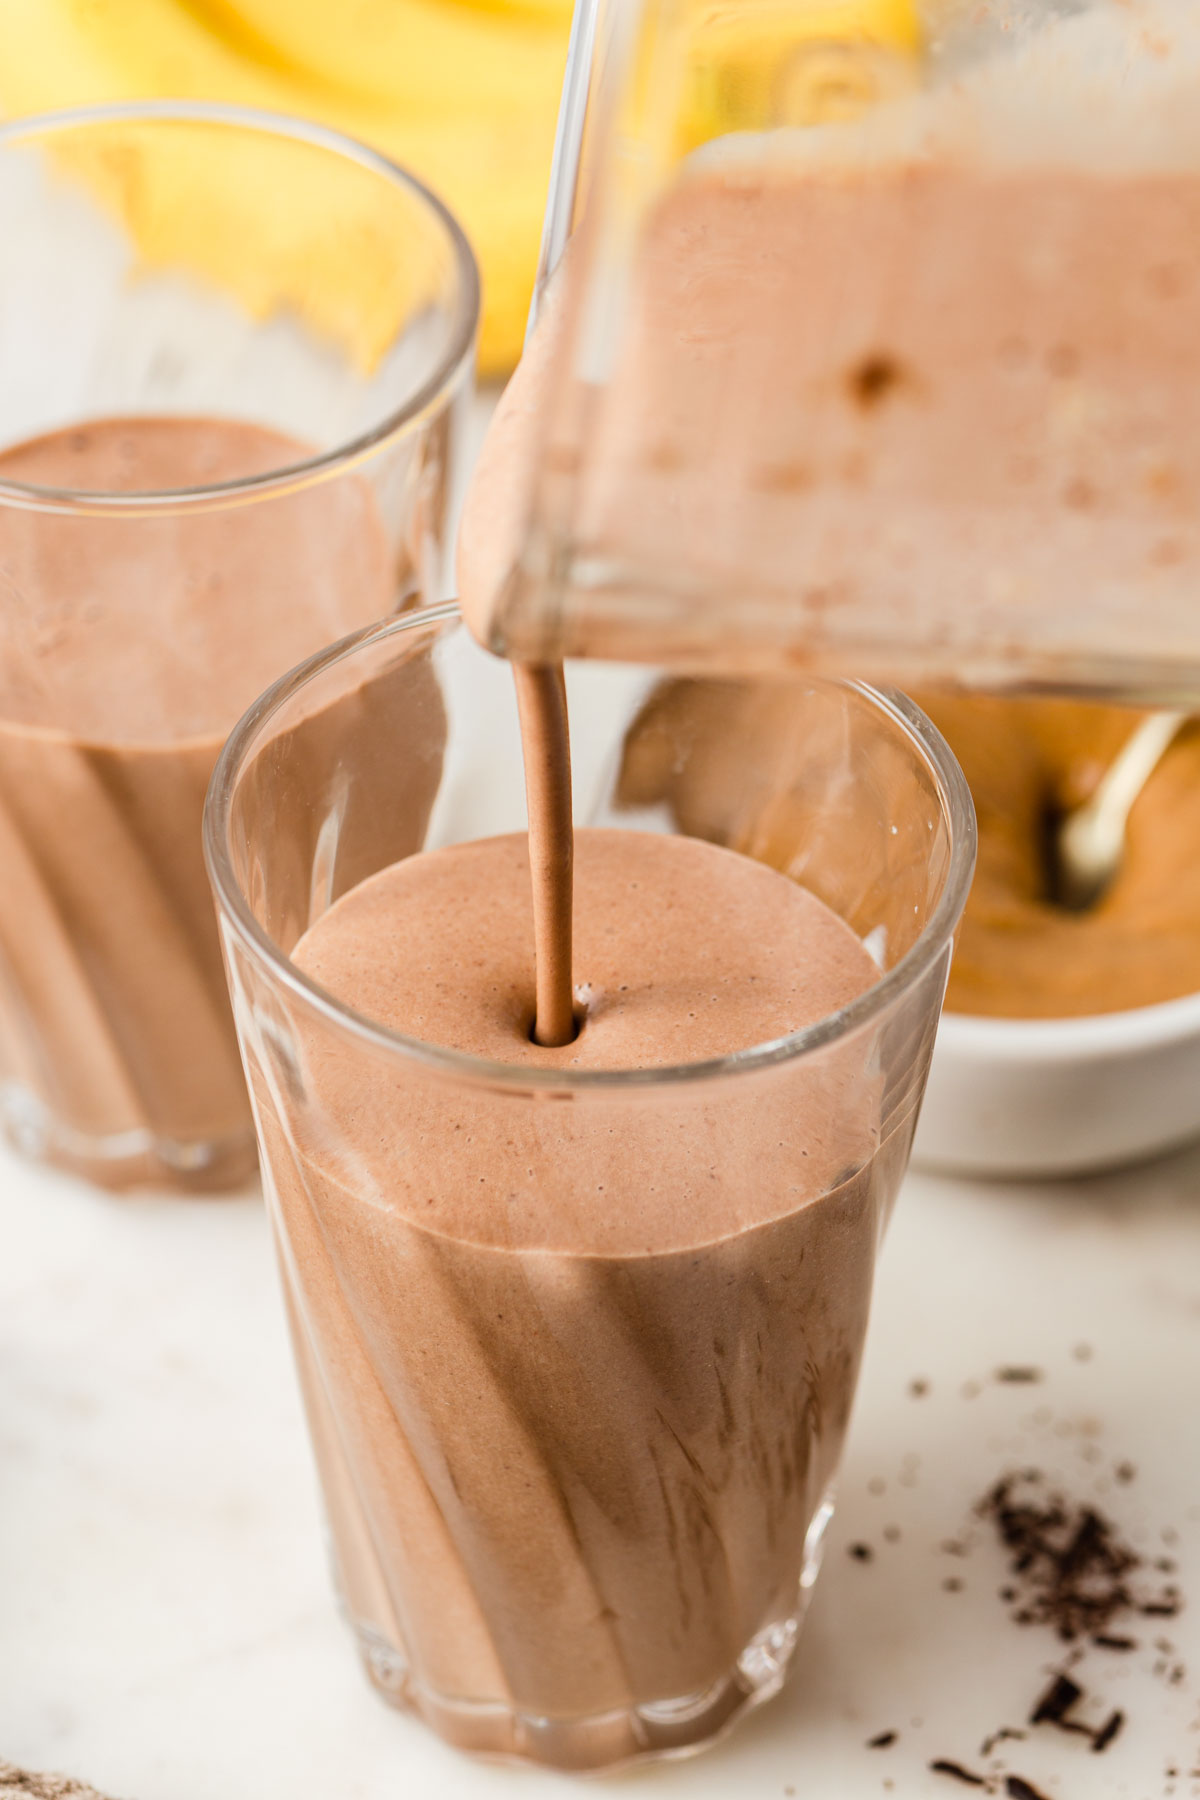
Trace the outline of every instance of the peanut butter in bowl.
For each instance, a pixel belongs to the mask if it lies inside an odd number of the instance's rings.
[[[960,759],[974,798],[980,828],[977,872],[962,924],[913,1155],[914,1165],[980,1176],[1027,1177],[1073,1174],[1137,1160],[1200,1135],[1200,722],[1185,725],[1148,780],[1130,814],[1124,856],[1115,878],[1092,908],[1074,913],[1054,901],[1054,835],[1063,815],[1085,802],[1144,715],[1130,709],[1092,702],[922,693],[916,697]],[[625,738],[617,807],[665,810],[679,830],[748,852],[804,882],[812,846],[828,833],[852,834],[865,800],[886,807],[887,768],[860,768],[855,779],[871,787],[839,808],[815,809],[796,731],[810,683],[792,676],[775,681],[672,680],[651,692]],[[888,884],[827,896],[886,959],[891,925],[911,900],[905,874],[922,849],[900,835]],[[674,748],[691,734],[704,741],[704,754],[680,760]],[[835,730],[821,749],[828,760],[839,756]],[[744,774],[753,761],[762,778],[752,785]]]
[[[915,700],[947,738],[967,777],[978,816],[979,851],[975,878],[956,946],[946,1004],[951,1013],[1002,1019],[1062,1019],[1129,1011],[1200,992],[1200,721],[1186,726],[1148,780],[1130,814],[1123,859],[1109,888],[1086,910],[1072,913],[1053,898],[1053,838],[1064,816],[1087,800],[1142,716],[1129,708],[1075,700],[921,694]]]
[[[1054,899],[1054,836],[1064,817],[1087,800],[1144,715],[1131,708],[1089,701],[921,692],[913,697],[947,739],[967,777],[978,816],[979,848],[975,879],[958,936],[946,1004],[948,1012],[1004,1020],[1050,1020],[1129,1011],[1200,992],[1200,719],[1184,727],[1148,780],[1130,814],[1124,857],[1112,882],[1093,906],[1076,913]],[[809,817],[804,768],[789,751],[803,679],[772,681],[675,680],[659,684],[628,732],[619,791],[627,807],[666,805],[680,830],[748,852],[793,875],[814,832],[835,829],[838,821]],[[670,747],[690,726],[704,733],[706,753],[676,772]],[[752,756],[775,773],[769,788],[748,792],[742,773]]]

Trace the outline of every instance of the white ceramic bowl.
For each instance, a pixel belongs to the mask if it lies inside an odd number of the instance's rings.
[[[942,1018],[912,1160],[920,1167],[984,1176],[1025,1177],[1076,1174],[1136,1161],[1200,1137],[1200,994],[1129,1011],[1065,1020],[1003,1020],[946,1013]]]

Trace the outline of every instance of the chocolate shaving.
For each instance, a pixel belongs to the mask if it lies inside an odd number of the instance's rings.
[[[899,1734],[894,1730],[888,1730],[878,1734],[867,1742],[866,1747],[872,1749],[881,1749],[886,1748],[895,1743]]]
[[[1075,1704],[1083,1697],[1083,1689],[1065,1674],[1059,1674],[1037,1703],[1029,1718],[1030,1725],[1046,1723],[1061,1724]]]
[[[1102,1633],[1092,1637],[1092,1643],[1097,1647],[1120,1652],[1135,1651],[1138,1647],[1137,1640],[1128,1636]]]
[[[1010,1800],[1046,1800],[1045,1796],[1020,1776],[1010,1775],[1006,1778],[1005,1791]]]
[[[987,1785],[985,1777],[969,1771],[956,1762],[946,1759],[938,1759],[929,1763],[929,1769],[933,1772],[949,1776],[968,1785],[983,1787]]]
[[[980,1748],[980,1754],[985,1757],[990,1756],[995,1747],[1003,1741],[1024,1741],[1027,1734],[1023,1731],[1006,1727],[1001,1727],[986,1738]]]
[[[1084,1690],[1067,1675],[1060,1673],[1039,1700],[1029,1718],[1030,1725],[1051,1724],[1064,1731],[1089,1737],[1093,1751],[1104,1751],[1119,1732],[1124,1722],[1123,1714],[1115,1712],[1100,1729],[1095,1729],[1079,1721],[1073,1720],[1068,1716],[1084,1696]]]
[[[994,1378],[997,1382],[1009,1384],[1032,1384],[1040,1382],[1043,1378],[1043,1370],[1032,1366],[1004,1366],[996,1370]]]
[[[1094,1736],[1091,1748],[1094,1753],[1100,1753],[1106,1750],[1117,1736],[1124,1724],[1124,1713],[1118,1710],[1114,1712]]]

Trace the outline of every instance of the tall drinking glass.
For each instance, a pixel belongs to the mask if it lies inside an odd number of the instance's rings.
[[[268,682],[323,645],[421,595],[438,597],[455,442],[470,383],[479,289],[471,253],[453,218],[416,180],[364,147],[314,126],[225,107],[166,103],[119,106],[12,123],[0,129],[0,867],[0,1125],[20,1148],[109,1184],[225,1185],[253,1166],[254,1143],[200,849],[202,800],[220,745],[239,715]]]
[[[577,811],[595,822],[705,836],[786,870],[846,921],[877,960],[879,979],[843,1010],[790,1037],[707,1063],[615,1072],[518,1068],[403,1037],[345,1006],[297,966],[296,943],[339,897],[379,869],[427,848],[522,825],[521,761],[506,671],[479,653],[447,607],[368,629],[314,659],[269,691],[231,735],[210,789],[205,836],[295,1348],[329,1518],[337,1588],[372,1682],[461,1747],[577,1769],[696,1749],[782,1685],[817,1567],[862,1350],[877,1247],[908,1157],[975,841],[970,797],[944,742],[907,701],[851,684],[656,683],[616,668],[570,670]],[[500,1184],[479,1226],[478,1184]],[[472,1229],[446,1223],[476,1196]]]

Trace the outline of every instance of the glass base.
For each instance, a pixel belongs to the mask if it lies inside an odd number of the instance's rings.
[[[726,1734],[747,1712],[775,1696],[784,1685],[822,1557],[834,1500],[829,1492],[813,1518],[806,1536],[803,1567],[795,1609],[754,1635],[730,1671],[700,1693],[594,1715],[562,1719],[517,1712],[498,1702],[485,1702],[435,1692],[414,1677],[403,1654],[372,1629],[351,1622],[368,1677],[389,1704],[419,1714],[448,1744],[486,1758],[535,1764],[566,1771],[607,1771],[635,1762],[680,1758],[698,1753]]]
[[[255,1172],[258,1160],[253,1130],[250,1125],[225,1138],[188,1142],[160,1136],[147,1128],[105,1135],[85,1133],[57,1119],[37,1096],[16,1083],[0,1083],[0,1133],[15,1152],[29,1160],[51,1164],[114,1191],[149,1186],[192,1192],[218,1191],[241,1185]]]

